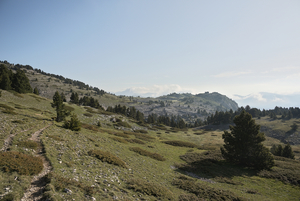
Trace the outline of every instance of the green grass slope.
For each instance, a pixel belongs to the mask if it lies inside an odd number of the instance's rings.
[[[67,130],[62,127],[63,123],[54,122],[51,118],[55,116],[55,110],[50,106],[51,100],[31,94],[18,94],[2,90],[2,95],[0,99],[0,148],[8,146],[6,153],[16,152],[35,157],[39,149],[50,163],[52,171],[43,178],[46,182],[41,191],[44,199],[55,200],[182,200],[297,200],[300,196],[300,162],[296,160],[285,160],[280,157],[276,157],[276,166],[270,171],[257,171],[228,164],[222,158],[219,152],[219,148],[223,143],[221,130],[175,130],[168,127],[157,127],[150,125],[140,126],[134,120],[115,114],[103,114],[98,110],[66,103],[70,111],[76,114],[82,123],[82,129],[78,131]],[[21,173],[16,171],[10,172],[5,167],[11,166],[1,162],[0,167],[0,199],[7,200],[20,200],[30,185],[35,175]],[[28,140],[40,129],[44,129],[39,136],[40,143],[35,144]],[[111,122],[111,118],[117,118],[131,126],[131,128],[123,127],[119,124]],[[265,143],[269,146],[280,140],[269,137]],[[11,137],[11,142],[7,145],[6,140]],[[96,125],[101,122],[101,128]],[[293,148],[298,148],[295,144]],[[6,154],[2,150],[1,154]],[[28,168],[25,164],[23,168]]]

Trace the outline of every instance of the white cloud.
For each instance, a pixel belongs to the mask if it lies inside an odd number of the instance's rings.
[[[256,99],[258,101],[263,102],[267,102],[267,98],[266,100],[261,93],[253,93],[246,96],[242,96],[236,95],[233,96],[234,100],[238,100],[236,101],[241,100],[252,99]]]
[[[185,89],[180,86],[176,84],[172,84],[170,85],[154,85],[147,87],[132,87],[120,92],[115,93],[118,95],[121,95],[136,96],[151,97],[157,97],[163,95],[169,94],[174,92],[179,93],[186,93],[191,91],[189,89]]]
[[[252,73],[250,71],[246,71],[244,72],[226,72],[215,75],[212,76],[214,77],[218,77],[216,78],[225,77],[234,77],[242,75],[248,74]]]

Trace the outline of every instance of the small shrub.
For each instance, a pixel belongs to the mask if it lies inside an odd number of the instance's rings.
[[[83,123],[81,123],[81,127],[89,130],[98,132],[99,130],[97,126]]]
[[[93,115],[89,113],[84,113],[83,115],[88,117],[92,117]]]
[[[124,122],[120,121],[122,122],[117,122],[117,126],[122,127],[131,128],[131,126],[126,122]]]
[[[78,118],[77,119],[77,115],[73,114],[72,113],[71,120],[69,121],[65,121],[63,127],[67,129],[69,129],[73,131],[77,131],[81,130],[81,124]]]
[[[25,122],[21,120],[13,120],[12,123],[24,124]]]
[[[125,138],[130,138],[127,134],[116,132],[118,133],[114,133],[115,136],[117,136]]]
[[[6,109],[1,112],[8,114],[15,115],[18,114],[12,110],[8,110]]]
[[[125,139],[127,142],[132,143],[140,144],[144,144],[146,143],[142,141],[137,139]]]
[[[43,163],[42,159],[38,157],[34,157],[29,155],[23,154],[19,152],[4,152],[0,153],[0,169],[5,172],[16,172],[20,174],[21,175],[33,175],[37,174],[42,171],[43,167]]]
[[[29,109],[37,112],[41,112],[41,110],[36,108],[30,107]]]
[[[123,161],[119,158],[109,152],[102,151],[98,150],[90,150],[88,153],[89,155],[97,158],[103,162],[105,162],[119,166],[124,168],[128,168],[127,167],[124,161]]]
[[[140,192],[147,195],[152,195],[152,196],[164,198],[169,200],[173,200],[173,195],[170,190],[169,190],[163,186],[161,186],[155,183],[150,182],[146,182],[142,180],[138,179],[130,179],[127,183],[127,187],[128,189],[132,189],[135,191]]]
[[[38,146],[38,143],[34,141],[29,140],[27,141],[22,141],[17,143],[18,146],[20,147],[24,147],[29,149],[33,149],[36,150]]]
[[[10,194],[6,194],[6,195],[2,197],[1,201],[14,201],[14,197],[12,193],[8,193]]]
[[[1,104],[0,102],[0,107],[7,110],[13,110],[15,109],[5,104]]]
[[[141,155],[146,156],[147,156],[156,160],[161,161],[165,161],[166,159],[164,157],[157,153],[153,153],[142,149],[138,147],[130,147],[129,150],[133,151]]]
[[[64,108],[66,111],[72,112],[76,109],[70,106],[66,105],[65,105]]]
[[[52,135],[48,135],[48,137],[53,139],[57,141],[65,141],[63,139],[58,136]]]
[[[140,133],[148,133],[148,131],[140,129],[136,130],[133,132]]]
[[[184,147],[188,147],[193,148],[198,147],[197,145],[193,143],[181,141],[175,140],[173,141],[163,141],[163,143],[168,144],[174,146]]]
[[[146,141],[151,141],[156,138],[143,134],[137,133],[134,134],[136,138]]]
[[[117,137],[109,137],[112,139],[119,142],[127,144],[129,142],[125,140],[125,139]]]

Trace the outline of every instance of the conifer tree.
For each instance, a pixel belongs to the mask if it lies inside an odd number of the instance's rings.
[[[283,148],[282,155],[282,156],[288,158],[295,159],[295,156],[289,143]]]
[[[20,70],[17,70],[16,74],[13,75],[13,77],[12,88],[16,91],[20,93],[32,93],[33,90],[32,89],[30,85],[28,77],[26,76],[24,71]]]
[[[65,111],[63,102],[60,95],[58,91],[56,91],[53,97],[53,103],[51,103],[51,106],[54,108],[56,108],[57,118],[56,116],[56,121],[59,122],[63,121],[68,114],[69,113]]]
[[[10,73],[7,67],[3,64],[1,64],[0,67],[0,88],[4,90],[8,90],[11,89],[11,83],[12,85]]]
[[[77,117],[77,115],[73,114],[71,116],[71,120],[69,121],[65,121],[64,126],[62,127],[69,129],[73,131],[77,131],[81,130],[81,124]]]
[[[222,154],[225,159],[230,162],[258,169],[270,169],[274,164],[274,159],[268,148],[264,147],[262,143],[265,139],[264,134],[259,132],[261,126],[256,125],[255,121],[250,114],[243,110],[240,115],[236,116],[234,119],[235,126],[230,126],[230,132],[224,131],[222,137],[225,143],[221,149]]]
[[[36,86],[33,91],[34,94],[39,95],[39,92]]]

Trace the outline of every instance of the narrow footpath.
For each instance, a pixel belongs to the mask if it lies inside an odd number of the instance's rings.
[[[43,145],[40,139],[40,136],[42,132],[43,131],[53,124],[51,124],[39,130],[32,134],[32,136],[29,140],[35,141],[35,142],[39,143],[40,147],[40,149],[36,152],[36,156],[40,157],[43,161],[43,165],[44,167],[41,173],[37,175],[32,179],[30,187],[27,189],[21,201],[41,201],[43,198],[43,194],[46,183],[47,184],[45,176],[46,175],[51,172],[52,168],[49,161],[46,158],[43,153]]]

